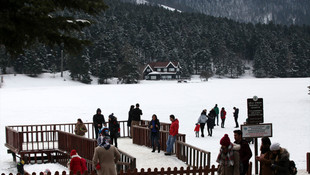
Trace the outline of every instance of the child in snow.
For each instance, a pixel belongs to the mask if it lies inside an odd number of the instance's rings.
[[[199,138],[199,131],[200,127],[199,123],[196,123],[196,126],[194,130],[197,138],[198,136]]]

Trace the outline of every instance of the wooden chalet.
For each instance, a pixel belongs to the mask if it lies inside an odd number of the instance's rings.
[[[168,61],[170,62],[154,62],[147,64],[143,70],[143,79],[150,80],[173,80],[180,79],[180,70],[181,68],[179,62],[174,62]]]

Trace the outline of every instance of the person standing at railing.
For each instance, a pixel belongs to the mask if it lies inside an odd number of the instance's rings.
[[[160,133],[159,134],[160,127],[160,123],[156,115],[157,114],[153,114],[152,116],[152,120],[150,121],[148,126],[151,131],[151,138],[152,148],[153,148],[152,152],[155,152],[156,148],[156,144],[158,148],[158,153],[160,153],[160,145],[159,141]]]
[[[115,143],[114,144],[114,146],[117,147],[117,142],[118,132],[120,127],[116,117],[115,117],[113,113],[109,115],[109,128],[110,132],[111,144]]]
[[[136,125],[140,125],[141,119],[141,115],[143,114],[141,108],[140,110],[140,106],[138,102],[136,105],[136,107],[133,111],[132,121],[131,122],[131,136],[133,136],[133,129],[132,127]]]
[[[130,109],[128,113],[128,118],[127,125],[130,129],[130,134],[131,132],[131,128],[132,130],[131,125],[131,124],[133,116],[134,105],[132,105],[131,104]],[[132,135],[129,136],[132,137]]]
[[[95,115],[93,117],[93,125],[95,129],[96,140],[97,138],[98,140],[98,134],[101,129],[102,129],[103,125],[106,127],[106,123],[104,117],[101,113],[101,109],[99,108],[98,108]]]
[[[179,123],[178,119],[176,119],[174,115],[170,115],[170,121],[172,122],[170,126],[169,134],[167,142],[167,147],[165,155],[171,155],[173,149],[173,145],[175,142],[178,132],[179,127]]]
[[[87,131],[87,129],[85,125],[81,119],[79,119],[81,118],[77,119],[77,124],[75,126],[75,130],[74,131],[76,135],[84,136]]]

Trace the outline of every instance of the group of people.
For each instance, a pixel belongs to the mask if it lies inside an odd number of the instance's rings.
[[[100,109],[98,108],[95,115],[93,117],[93,121],[98,145],[95,149],[93,159],[93,163],[99,175],[108,174],[116,174],[115,165],[121,156],[117,148],[117,140],[119,129],[119,125],[116,118],[113,113],[109,117],[109,128],[108,128]],[[249,166],[249,161],[252,156],[252,152],[247,141],[242,138],[242,130],[234,130],[234,140],[233,144],[226,133],[220,141],[221,148],[216,161],[219,163],[218,174],[223,175],[243,175],[247,174]],[[260,175],[289,175],[289,154],[285,148],[281,148],[279,143],[272,144],[268,137],[262,137],[261,154],[255,158],[260,162]],[[214,108],[210,110],[208,114],[206,108],[202,111],[197,123],[195,131],[197,131],[197,127],[201,129],[201,136],[204,137],[204,132],[205,124],[207,124],[208,136],[212,136],[212,128],[219,123],[218,117],[220,116],[222,121],[221,126],[223,129],[225,124],[226,112],[224,107],[222,107],[220,112],[216,103]],[[153,114],[148,126],[151,133],[152,152],[156,151],[160,154],[160,122],[155,113]],[[179,126],[179,121],[171,113],[170,118],[171,123],[169,131],[169,135],[167,141],[167,147],[165,155],[170,156],[173,151],[173,146],[177,138]],[[131,105],[128,115],[128,126],[140,125],[141,120],[142,111],[138,102],[135,106]],[[77,168],[79,164],[77,160],[83,162],[83,158],[78,155],[75,150],[72,150],[71,155],[72,158],[69,165],[74,174],[78,171],[84,172],[83,164],[84,163],[80,163],[81,167]],[[87,130],[81,119],[78,119],[75,130],[76,135],[85,135]],[[238,117],[239,109],[234,107],[234,115],[236,126],[234,127],[239,127],[238,122]],[[199,129],[195,136],[199,137]],[[131,136],[133,136],[133,130],[131,129]]]
[[[226,114],[225,108],[223,107],[222,107],[220,112],[217,104],[215,104],[215,106],[210,110],[208,114],[207,115],[207,110],[205,109],[202,111],[199,117],[194,130],[197,138],[198,136],[199,138],[199,131],[201,131],[201,137],[204,137],[204,130],[206,124],[207,126],[208,136],[212,137],[213,130],[214,126],[219,126],[219,116],[220,114],[221,122],[221,128],[224,128],[225,124]],[[238,120],[239,109],[235,107],[233,107],[234,111],[234,113],[233,113],[236,125],[235,128],[237,128],[239,127]]]
[[[242,138],[242,130],[234,130],[234,137],[235,141],[232,143],[227,133],[220,141],[221,148],[216,161],[219,163],[218,174],[221,175],[243,175],[247,174],[249,166],[249,161],[252,156],[252,152],[249,146],[247,141]],[[288,151],[284,148],[280,147],[280,143],[275,143],[271,144],[270,138],[264,136],[261,140],[261,146],[260,148],[261,154],[255,158],[260,162],[260,175],[290,175],[289,163],[290,163]]]

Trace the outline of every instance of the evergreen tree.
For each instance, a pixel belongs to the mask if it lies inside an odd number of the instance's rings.
[[[77,52],[81,50],[83,44],[87,44],[87,41],[79,39],[72,35],[72,32],[80,32],[84,26],[90,26],[90,21],[77,19],[74,13],[79,12],[87,13],[92,15],[97,14],[102,10],[106,9],[107,7],[102,0],[64,0],[42,1],[20,0],[0,0],[0,45],[4,45],[6,49],[10,54],[15,55],[22,53],[27,48],[38,42],[48,45],[52,47],[56,44],[64,43],[66,50],[70,52]],[[62,16],[59,12],[65,9],[70,11],[72,15]]]

